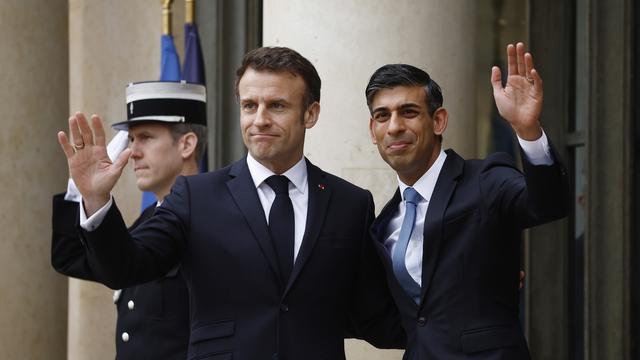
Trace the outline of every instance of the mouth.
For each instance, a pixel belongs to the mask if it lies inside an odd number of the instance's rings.
[[[145,166],[135,166],[134,168],[134,172],[137,172],[141,170],[145,170],[149,168]]]
[[[387,150],[391,151],[392,152],[401,151],[406,149],[411,146],[411,142],[403,140],[401,141],[395,141],[389,142],[386,146]]]
[[[272,139],[278,137],[278,135],[269,133],[254,133],[249,135],[251,136],[251,137],[258,140],[265,139]]]

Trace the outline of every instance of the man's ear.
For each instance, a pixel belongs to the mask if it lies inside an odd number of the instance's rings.
[[[372,117],[370,117],[369,121],[369,125],[370,135],[372,140],[372,144],[377,145],[377,141],[374,130],[375,123]]]
[[[315,125],[318,120],[320,111],[320,105],[318,102],[314,102],[308,106],[305,112],[303,122],[304,120],[304,125],[306,129],[310,129],[311,128]]]
[[[448,120],[448,113],[446,109],[442,107],[439,107],[434,113],[432,117],[434,122],[434,134],[437,135],[442,135],[446,129],[447,128]]]
[[[197,145],[197,135],[193,132],[189,132],[183,135],[180,141],[181,147],[182,145],[181,152],[181,157],[185,160],[191,157],[191,156],[195,156],[195,152]]]

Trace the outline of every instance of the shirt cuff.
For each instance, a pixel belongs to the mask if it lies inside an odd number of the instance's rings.
[[[69,178],[68,183],[67,190],[65,194],[64,199],[68,201],[72,201],[78,203],[80,203],[82,198],[80,193],[75,184],[74,180],[71,178]]]
[[[542,136],[536,140],[530,141],[522,139],[519,136],[518,139],[519,143],[528,161],[533,165],[551,165],[555,162],[551,154],[550,146],[546,135],[544,131],[542,131]]]
[[[82,206],[79,206],[80,210],[80,225],[82,229],[89,232],[95,230],[102,222],[113,203],[113,198],[111,195],[109,201],[101,208],[88,218],[87,219],[83,204],[81,201]]]

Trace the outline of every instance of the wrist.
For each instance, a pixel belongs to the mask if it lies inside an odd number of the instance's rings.
[[[514,128],[516,134],[520,139],[528,141],[533,141],[537,140],[542,137],[543,132],[541,127],[539,125],[534,127],[528,128]]]
[[[105,194],[107,195],[101,194],[103,195],[99,195],[86,198],[83,197],[83,204],[87,217],[89,217],[95,213],[109,202],[110,198],[110,194]]]

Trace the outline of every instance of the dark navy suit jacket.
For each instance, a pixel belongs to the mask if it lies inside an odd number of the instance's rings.
[[[116,302],[118,316],[116,326],[116,359],[169,359],[182,360],[186,358],[189,341],[189,310],[188,291],[184,280],[177,271],[171,271],[169,274],[149,282],[124,288]],[[57,194],[53,199],[52,241],[51,256],[52,265],[60,274],[91,281],[101,281],[100,274],[94,271],[87,255],[87,249],[81,241],[78,228],[78,203],[64,200],[64,194]],[[133,229],[154,214],[155,204],[146,209],[130,228]],[[122,333],[127,333],[128,341],[123,340]]]
[[[424,225],[421,302],[418,306],[400,286],[393,273],[390,257],[383,243],[387,226],[401,200],[399,190],[384,208],[372,227],[372,232],[378,253],[386,267],[388,283],[401,313],[408,340],[404,360],[529,359],[528,347],[519,324],[518,305],[521,235],[523,229],[564,217],[567,213],[570,196],[566,173],[554,152],[555,163],[550,166],[533,166],[524,159],[524,176],[515,166],[511,157],[505,154],[494,154],[483,160],[464,160],[452,150],[446,150],[447,156],[429,203]]]
[[[191,332],[188,359],[232,359],[236,360],[279,359],[285,360],[344,359],[344,336],[361,337],[380,347],[403,347],[405,342],[397,312],[385,283],[383,266],[375,254],[368,230],[372,222],[374,205],[370,193],[319,169],[307,161],[308,179],[308,210],[305,234],[290,279],[282,279],[262,207],[244,158],[230,166],[210,173],[178,178],[172,190],[151,219],[128,234],[117,208],[113,206],[98,229],[83,234],[100,273],[105,275],[105,284],[117,288],[147,281],[165,273],[179,262],[190,292]]]

